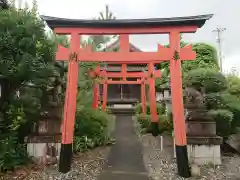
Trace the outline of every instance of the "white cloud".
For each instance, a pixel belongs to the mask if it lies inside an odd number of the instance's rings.
[[[228,57],[224,58],[223,59],[223,72],[230,72],[231,70],[236,69],[239,73],[240,71],[240,54],[234,54]]]

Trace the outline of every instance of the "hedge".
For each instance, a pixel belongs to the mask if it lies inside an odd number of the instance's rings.
[[[216,121],[216,129],[217,135],[222,136],[220,137],[227,138],[231,133],[231,124],[233,117],[233,113],[231,111],[224,109],[220,109],[216,110],[211,110],[208,112],[211,117]]]

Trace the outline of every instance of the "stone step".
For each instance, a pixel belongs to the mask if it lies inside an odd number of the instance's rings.
[[[111,114],[128,114],[130,115],[133,114],[131,115],[135,114],[135,108],[134,107],[130,108],[118,108],[110,107],[109,109]]]

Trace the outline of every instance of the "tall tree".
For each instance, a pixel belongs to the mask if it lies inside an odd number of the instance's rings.
[[[101,44],[106,42],[110,40],[112,36],[96,35],[92,36],[91,37],[93,44],[97,50],[99,48]],[[99,20],[115,20],[116,18],[111,11],[109,7],[109,5],[105,5],[105,10],[99,13],[99,16],[96,18]]]
[[[93,83],[92,79],[89,78],[88,74],[88,70],[95,67],[97,63],[81,63],[80,67],[79,76],[79,85],[78,98],[80,101],[79,105],[83,105],[84,107],[90,105],[91,105],[92,99],[92,87]],[[101,46],[103,44],[110,40],[113,37],[108,35],[107,36],[101,35],[92,35],[85,41],[81,42],[81,45],[84,46],[92,45],[93,51],[98,51],[98,50]],[[96,19],[101,21],[105,20],[109,20],[112,19],[112,20],[116,19],[112,12],[110,10],[108,5],[106,5],[104,11],[99,13],[99,15]]]
[[[110,10],[109,7],[109,5],[105,5],[105,12],[100,12],[99,15],[98,20],[105,20],[116,19],[116,18]]]
[[[41,108],[42,93],[47,89],[52,72],[54,62],[55,44],[46,36],[44,23],[26,7],[20,10],[16,9],[11,3],[11,8],[8,10],[0,10],[0,76],[4,81],[1,85],[0,112],[0,169],[8,168],[23,163],[23,159],[24,149],[20,149],[21,134],[21,132],[26,132],[25,127],[30,127],[26,124],[38,120],[42,109]],[[37,88],[29,88],[30,83],[39,87]],[[16,95],[16,92],[20,92],[20,96]]]
[[[0,9],[8,9],[9,7],[8,1],[6,0],[0,0]]]

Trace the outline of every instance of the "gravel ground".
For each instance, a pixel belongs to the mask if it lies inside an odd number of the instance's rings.
[[[154,137],[150,134],[140,134],[141,129],[135,118],[134,119],[135,129],[140,141],[142,142],[143,148],[143,159],[146,167],[152,180],[181,180],[186,179],[177,175],[177,169],[176,160],[173,156],[173,145],[172,138],[169,136],[164,137],[163,146],[163,151],[161,151],[160,137]],[[233,156],[222,156],[222,165],[213,167],[214,166],[204,166],[200,167],[200,176],[188,178],[188,180],[240,180],[240,156],[235,155]]]
[[[0,177],[1,180],[14,180],[12,179],[19,180],[96,180],[97,176],[98,176],[102,169],[102,167],[109,152],[111,147],[102,147],[94,149],[94,150],[83,153],[79,153],[78,155],[74,157],[72,169],[69,173],[65,174],[58,173],[57,166],[58,165],[42,168],[34,166],[34,170],[33,168],[28,168],[20,169],[13,174],[3,175],[5,176]]]
[[[140,135],[139,138],[143,145],[143,156],[145,165],[148,170],[150,175],[153,180],[176,180],[185,179],[180,177],[176,174],[177,170],[176,164],[176,160],[172,158],[173,156],[173,151],[172,147],[168,145],[168,147],[164,142],[164,148],[161,153],[160,146],[161,148],[160,141],[159,137],[156,138],[149,134],[144,135]],[[216,167],[208,166],[204,166],[200,167],[201,176],[197,177],[192,177],[188,180],[240,180],[240,156],[234,156],[232,157],[223,157],[223,162],[221,166],[214,166]]]
[[[111,147],[112,146],[107,146],[103,147],[99,147],[93,150],[88,151],[83,153],[78,153],[78,154],[74,156],[73,160],[72,169],[69,173],[65,174],[58,173],[58,169],[57,165],[45,167],[40,167],[33,164],[27,165],[29,166],[20,167],[13,173],[4,174],[0,174],[0,180],[96,180],[98,176],[102,170],[103,166],[110,151]],[[109,135],[111,135],[115,128],[115,116],[111,115],[109,120]]]

